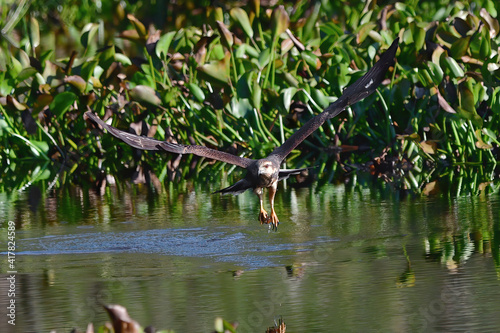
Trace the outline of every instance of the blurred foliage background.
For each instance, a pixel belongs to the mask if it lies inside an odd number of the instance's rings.
[[[305,1],[124,1],[6,0],[0,6],[0,166],[2,170],[0,190],[20,189],[38,180],[50,179],[49,187],[64,183],[91,182],[103,187],[117,178],[149,183],[158,186],[171,179],[190,178],[209,183],[214,189],[242,174],[223,164],[194,157],[136,151],[100,130],[82,117],[89,108],[118,128],[172,142],[204,145],[243,156],[258,158],[266,156],[298,128],[339,96],[344,88],[364,74],[396,37],[401,39],[396,65],[378,91],[327,123],[294,151],[286,161],[288,167],[319,166],[313,171],[322,182],[341,181],[361,169],[403,191],[428,194],[444,188],[460,193],[498,192],[500,107],[500,30],[497,1]]]

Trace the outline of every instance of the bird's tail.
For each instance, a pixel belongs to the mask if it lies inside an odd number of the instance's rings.
[[[253,188],[251,184],[245,177],[234,184],[228,187],[212,193],[213,194],[217,193],[226,194],[230,194],[237,195],[242,193],[249,189]]]

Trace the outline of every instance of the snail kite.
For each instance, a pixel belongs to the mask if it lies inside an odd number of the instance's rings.
[[[379,60],[366,74],[344,90],[342,95],[322,112],[308,121],[279,147],[275,148],[273,152],[265,158],[257,160],[241,157],[199,145],[186,145],[156,140],[148,137],[140,136],[119,130],[107,124],[92,112],[85,112],[86,116],[106,129],[109,133],[135,148],[143,150],[161,150],[178,154],[193,154],[235,165],[246,169],[247,173],[245,177],[234,184],[214,193],[231,194],[237,195],[251,188],[260,200],[259,222],[271,225],[273,229],[277,228],[279,221],[274,208],[274,199],[277,188],[278,181],[299,173],[304,169],[280,169],[280,165],[289,153],[327,120],[336,116],[347,107],[363,99],[375,91],[383,80],[388,69],[393,65],[398,45],[399,38],[397,38]],[[264,209],[263,204],[263,188],[269,188],[269,198],[271,210],[269,215]]]

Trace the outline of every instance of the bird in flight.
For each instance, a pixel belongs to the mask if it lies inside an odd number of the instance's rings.
[[[161,141],[147,137],[135,135],[118,129],[107,124],[91,111],[87,111],[85,115],[104,128],[111,134],[133,147],[142,150],[157,150],[180,154],[191,154],[217,160],[247,169],[245,177],[228,187],[213,193],[231,194],[238,195],[250,189],[259,197],[260,203],[259,221],[263,224],[269,224],[271,228],[276,230],[279,223],[274,206],[274,201],[278,182],[291,176],[297,174],[306,169],[280,169],[280,166],[289,153],[327,120],[336,116],[347,107],[356,103],[373,93],[383,80],[388,69],[394,65],[395,57],[400,38],[396,38],[392,44],[379,60],[366,74],[344,90],[342,95],[322,112],[311,119],[285,141],[281,146],[276,148],[267,157],[260,159],[252,159],[238,156],[203,146],[195,145],[186,145]],[[263,188],[268,188],[271,212],[269,213],[264,209]]]

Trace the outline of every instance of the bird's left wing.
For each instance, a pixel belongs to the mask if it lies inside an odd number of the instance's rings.
[[[316,167],[305,167],[307,168],[293,169],[280,169],[279,172],[279,181],[287,179],[291,176],[293,175],[297,175],[304,171],[314,168]]]
[[[335,117],[348,106],[353,104],[363,99],[375,91],[377,87],[381,84],[389,67],[393,65],[396,52],[398,48],[399,38],[396,38],[387,51],[381,56],[379,60],[366,74],[344,90],[342,95],[338,100],[331,104],[321,113],[311,119],[305,124],[289,138],[281,146],[276,148],[268,157],[275,156],[281,161],[297,146],[324,123],[328,119]]]
[[[171,143],[166,141],[162,141],[142,136],[135,135],[118,129],[107,124],[91,111],[87,111],[85,115],[106,129],[109,133],[135,148],[143,150],[164,150],[168,152],[180,154],[193,154],[201,157],[205,157],[235,165],[245,168],[253,162],[253,160],[213,149],[204,146],[192,145],[186,145]]]

